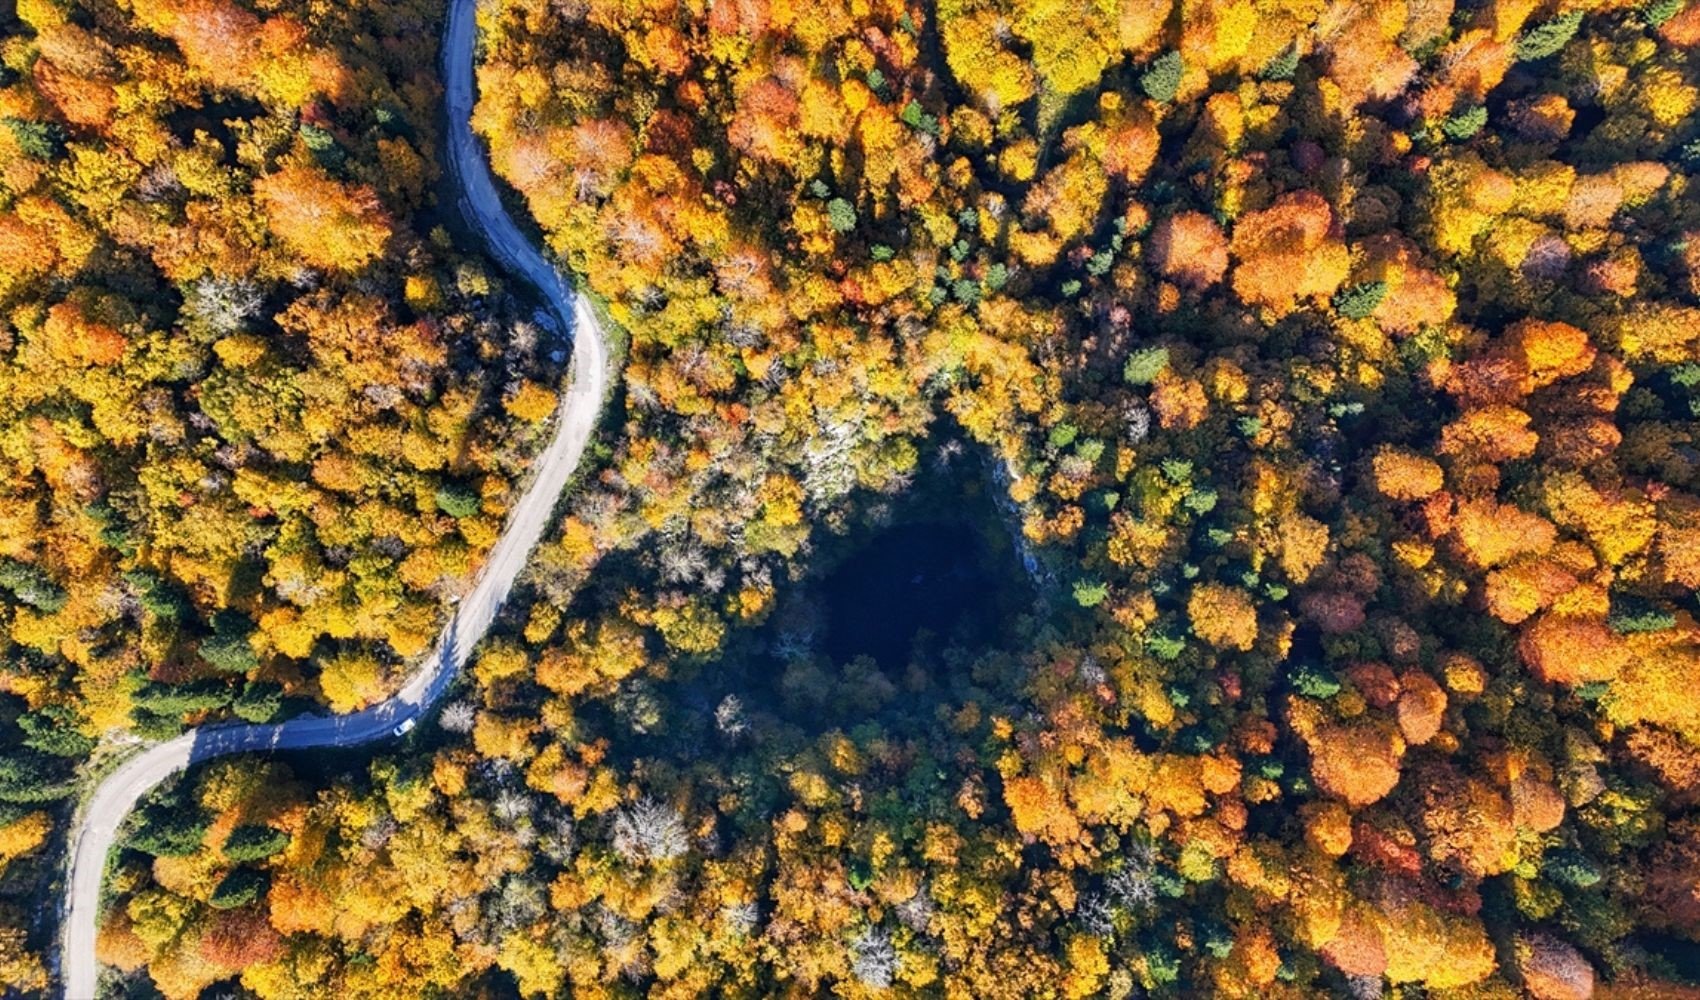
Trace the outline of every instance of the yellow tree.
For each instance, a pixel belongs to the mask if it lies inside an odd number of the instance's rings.
[[[380,256],[391,234],[392,225],[370,188],[347,186],[326,175],[323,171],[300,160],[291,160],[277,171],[255,182],[255,192],[272,231],[309,265],[337,271],[358,271]]]

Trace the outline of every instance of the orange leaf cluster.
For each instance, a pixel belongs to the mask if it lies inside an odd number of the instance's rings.
[[[1281,195],[1269,209],[1245,214],[1235,226],[1230,248],[1236,263],[1232,277],[1232,287],[1243,303],[1279,316],[1292,311],[1301,300],[1321,300],[1334,293],[1345,282],[1350,268],[1349,254],[1339,235],[1337,218],[1328,202],[1315,192],[1301,191]]]

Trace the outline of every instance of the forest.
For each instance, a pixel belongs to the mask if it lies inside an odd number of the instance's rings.
[[[520,215],[630,339],[600,452],[459,687],[417,733],[366,753],[229,758],[192,771],[141,810],[114,861],[100,946],[115,997],[217,997],[1315,997],[1475,1000],[1700,997],[1700,195],[1700,3],[1685,0],[825,0],[493,0],[481,5],[478,129]],[[25,996],[50,988],[41,897],[78,784],[126,745],[209,720],[367,705],[395,686],[487,549],[557,396],[562,350],[457,231],[440,187],[434,7],[397,0],[327,6],[288,0],[19,0],[0,52],[0,444],[0,804],[0,979]],[[848,643],[860,578],[955,612],[880,649]],[[913,562],[889,580],[864,560],[895,537]]]
[[[413,38],[435,30],[435,5],[380,4],[253,11],[223,0],[177,4],[23,2],[0,11],[0,484],[0,983],[40,988],[63,825],[83,781],[140,739],[162,738],[208,718],[268,719],[316,704],[344,711],[382,695],[437,634],[443,603],[459,592],[500,529],[503,511],[553,405],[561,352],[477,255],[461,251],[436,207],[439,100],[433,67],[414,60]]]

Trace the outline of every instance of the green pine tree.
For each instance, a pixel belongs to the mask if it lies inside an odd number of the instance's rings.
[[[1574,10],[1530,28],[1519,36],[1514,51],[1517,60],[1526,62],[1544,59],[1556,54],[1575,36],[1582,19],[1582,11]]]
[[[1160,103],[1167,103],[1175,97],[1184,71],[1184,65],[1179,51],[1171,51],[1152,61],[1139,79],[1139,84],[1142,90],[1149,98]]]

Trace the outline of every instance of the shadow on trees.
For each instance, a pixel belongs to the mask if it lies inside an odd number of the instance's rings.
[[[780,584],[775,610],[760,626],[730,633],[723,652],[707,663],[678,665],[669,681],[628,680],[619,695],[599,706],[608,724],[629,736],[618,742],[623,753],[684,761],[724,753],[728,743],[756,742],[772,749],[798,743],[830,729],[877,729],[889,735],[925,733],[938,725],[939,713],[970,700],[985,701],[1019,687],[1024,672],[1014,651],[1029,646],[1036,592],[1015,553],[1009,526],[991,499],[992,484],[976,451],[946,431],[920,444],[920,468],[903,494],[865,499],[840,534],[817,528],[794,581]],[[586,705],[585,719],[598,710]]]

